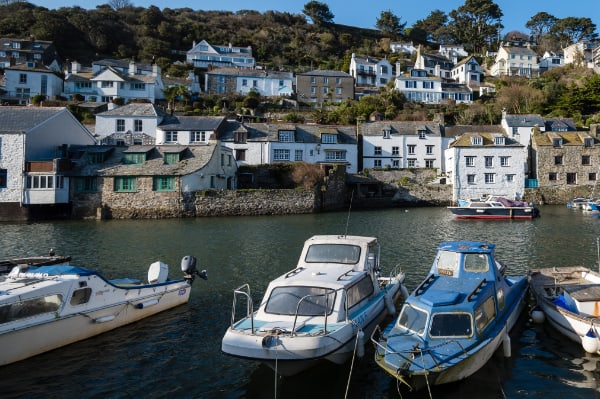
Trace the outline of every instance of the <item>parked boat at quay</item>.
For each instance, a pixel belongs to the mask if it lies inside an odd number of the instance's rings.
[[[588,268],[581,266],[559,267],[532,269],[529,274],[531,290],[535,297],[537,306],[532,312],[533,320],[542,324],[546,320],[561,333],[573,341],[581,345],[586,352],[600,354],[600,274]]]
[[[386,316],[394,314],[396,298],[406,289],[402,286],[405,274],[394,271],[389,277],[381,277],[379,244],[376,238],[357,236],[316,235],[306,241],[296,267],[271,282],[268,287],[257,311],[254,310],[249,285],[245,284],[234,291],[234,296],[231,323],[222,340],[222,351],[226,354],[259,361],[268,365],[281,375],[288,376],[296,374],[324,360],[340,365],[352,356],[356,347],[358,356],[363,355],[365,339]],[[246,312],[240,320],[236,319],[237,298],[245,300]]]
[[[507,357],[511,353],[509,333],[519,318],[525,303],[524,298],[527,291],[527,276],[510,277],[504,276],[505,266],[494,258],[495,245],[482,242],[457,241],[441,243],[428,276],[410,295],[405,302],[397,319],[378,334],[374,334],[371,339],[375,346],[375,362],[391,375],[412,389],[449,383],[467,378],[484,366],[501,344]]]
[[[39,266],[47,265],[66,264],[70,263],[71,257],[69,256],[56,255],[53,249],[50,249],[48,255],[43,255],[27,257],[12,258],[3,260],[0,260],[0,274],[8,273],[16,266],[20,265]]]
[[[0,366],[28,358],[102,333],[139,320],[187,302],[189,298],[192,282],[196,276],[206,278],[206,273],[196,271],[196,258],[187,255],[180,261],[184,277],[178,280],[168,280],[168,265],[162,262],[153,262],[148,271],[148,284],[129,278],[109,280],[95,271],[71,265],[53,265],[39,266],[21,265],[15,266],[0,285]]]
[[[496,196],[493,196],[482,199],[468,200],[460,200],[458,206],[449,206],[448,208],[457,218],[478,219],[532,219],[540,215],[539,210],[535,204],[522,201],[511,200],[504,197]]]

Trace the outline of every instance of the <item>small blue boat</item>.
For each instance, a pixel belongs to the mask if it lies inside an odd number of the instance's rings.
[[[481,368],[502,344],[506,356],[510,356],[510,340],[509,333],[518,319],[525,305],[524,299],[528,286],[527,276],[505,277],[505,265],[494,258],[495,245],[482,242],[461,241],[441,243],[428,276],[409,296],[396,320],[377,336],[377,331],[370,337],[375,346],[375,362],[390,374],[413,389],[453,382],[466,378]]]

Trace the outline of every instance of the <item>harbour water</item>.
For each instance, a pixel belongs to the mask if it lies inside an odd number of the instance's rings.
[[[148,266],[159,259],[169,264],[171,278],[180,276],[179,261],[185,255],[197,256],[199,268],[208,269],[209,281],[196,279],[189,304],[114,331],[0,369],[0,398],[164,398],[400,398],[600,398],[600,357],[590,356],[547,326],[530,323],[526,313],[512,335],[512,357],[504,358],[500,352],[480,372],[463,382],[414,393],[399,388],[394,380],[376,366],[369,347],[364,357],[342,366],[325,365],[291,378],[276,378],[271,370],[254,362],[229,357],[220,353],[220,340],[230,321],[233,289],[248,282],[257,303],[270,280],[294,267],[305,239],[316,234],[352,234],[377,236],[382,246],[382,265],[385,272],[398,264],[406,273],[408,290],[414,289],[427,274],[438,243],[448,240],[481,240],[497,244],[497,257],[508,264],[508,274],[525,274],[529,268],[580,264],[589,267],[598,267],[596,240],[600,235],[600,218],[561,206],[543,206],[541,218],[531,221],[471,221],[454,219],[445,208],[417,208],[310,215],[127,221],[76,221],[27,224],[0,224],[0,258],[39,254],[53,247],[58,253],[72,255],[72,264],[100,270],[110,278],[127,276],[145,278]]]

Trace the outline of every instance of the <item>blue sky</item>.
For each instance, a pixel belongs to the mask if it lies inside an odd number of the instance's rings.
[[[389,10],[410,26],[420,19],[426,18],[431,11],[438,9],[448,13],[464,4],[465,0],[428,0],[423,2],[406,0],[373,0],[369,1],[347,0],[320,1],[326,3],[333,14],[335,23],[367,28],[374,28],[377,19],[382,11]],[[515,30],[530,33],[525,27],[526,22],[535,14],[542,11],[546,12],[558,18],[573,17],[589,17],[600,29],[600,0],[495,0],[504,14],[502,21],[505,27],[503,33]],[[168,8],[174,9],[187,7],[196,10],[224,10],[228,11],[251,10],[262,12],[269,10],[301,14],[303,6],[311,0],[205,0],[195,1],[173,0],[131,0],[134,6],[143,7],[154,5],[161,9]],[[51,9],[76,6],[92,9],[109,1],[87,0],[29,0],[34,4]]]

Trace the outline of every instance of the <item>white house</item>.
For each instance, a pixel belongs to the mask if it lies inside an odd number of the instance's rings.
[[[441,44],[439,48],[438,53],[451,61],[455,64],[459,61],[458,60],[466,57],[470,54],[465,50],[463,45],[453,44]]]
[[[512,76],[537,77],[539,74],[539,66],[536,52],[530,47],[530,43],[512,42],[501,43],[501,44],[496,56],[495,61],[490,70],[491,76]]]
[[[390,50],[394,53],[399,53],[409,57],[417,52],[417,48],[413,45],[413,42],[391,42],[390,45]]]
[[[197,68],[220,67],[232,67],[246,69],[255,69],[255,60],[252,54],[252,49],[250,46],[246,47],[235,47],[230,44],[226,45],[212,45],[205,40],[198,43],[194,42],[191,49],[186,53],[186,61]]]
[[[229,121],[227,131],[220,136],[223,145],[233,150],[238,165],[254,165],[269,164],[281,162],[303,162],[317,164],[344,164],[348,173],[356,173],[358,163],[356,129],[354,126],[311,125],[307,124],[268,123],[242,123]]]
[[[67,148],[72,145],[92,145],[97,143],[90,133],[66,108],[16,107],[0,107],[0,171],[0,220],[27,220],[30,212],[41,207],[54,207],[46,210],[51,213],[55,206],[63,205],[62,211],[67,209],[69,201],[69,182],[70,164],[67,160]]]
[[[509,114],[503,109],[502,116],[501,125],[509,138],[513,139],[525,146],[529,146],[531,143],[531,137],[535,128],[539,128],[540,132],[545,131],[545,121],[540,115],[534,114]]]
[[[560,67],[564,66],[564,55],[562,54],[546,51],[539,61],[539,69],[540,73],[542,73],[556,67]]]
[[[235,90],[236,94],[246,95],[251,91],[255,91],[262,96],[267,97],[291,96],[293,92],[294,77],[292,72],[273,71],[230,68],[217,68],[206,73],[205,88],[205,93],[227,93],[234,94],[230,90]]]
[[[413,69],[405,73],[396,76],[395,81],[395,89],[403,93],[408,101],[425,103],[430,104],[438,104],[448,100],[452,100],[458,103],[471,103],[473,100],[472,90],[464,84],[456,83],[444,82],[440,77],[431,75],[427,71],[420,69]]]
[[[527,160],[523,145],[501,133],[482,133],[471,132],[463,134],[450,144],[445,153],[447,182],[453,185],[453,203],[461,199],[477,198],[488,195],[496,195],[519,199],[523,196],[524,192]]]
[[[451,75],[452,79],[459,83],[467,85],[473,87],[478,87],[481,85],[484,74],[478,61],[472,56],[468,56],[470,57],[465,58],[459,62],[452,68]]]
[[[362,169],[369,169],[429,168],[437,168],[440,175],[445,171],[444,159],[444,151],[447,147],[450,140],[442,134],[442,127],[438,122],[432,121],[380,121],[376,122],[369,122],[359,125],[359,132],[362,142]]]
[[[211,140],[216,140],[227,127],[227,123],[225,117],[189,116],[169,116],[163,120],[161,124],[157,126],[156,133],[156,145],[187,145],[206,144]]]
[[[371,57],[359,57],[354,53],[352,53],[349,70],[350,75],[354,77],[356,86],[360,87],[365,86],[384,87],[392,80],[393,76],[392,66],[387,59],[378,59]]]
[[[454,65],[452,61],[441,54],[427,54],[422,52],[422,47],[419,45],[417,52],[414,68],[427,71],[428,74],[446,79],[451,79],[451,72]]]
[[[597,49],[600,44],[600,40],[582,40],[563,48],[564,58],[564,64],[574,64],[584,66],[588,68],[594,68],[594,50]]]
[[[63,79],[52,70],[38,62],[32,61],[25,62],[27,63],[15,65],[5,68],[5,87],[6,93],[1,97],[5,100],[15,100],[22,104],[26,104],[32,96],[42,95],[49,99],[61,95],[63,88]]]
[[[126,145],[142,144],[147,145],[154,144],[156,139],[157,127],[166,118],[167,113],[157,106],[149,103],[131,103],[100,113],[96,115],[95,132],[103,144]]]

